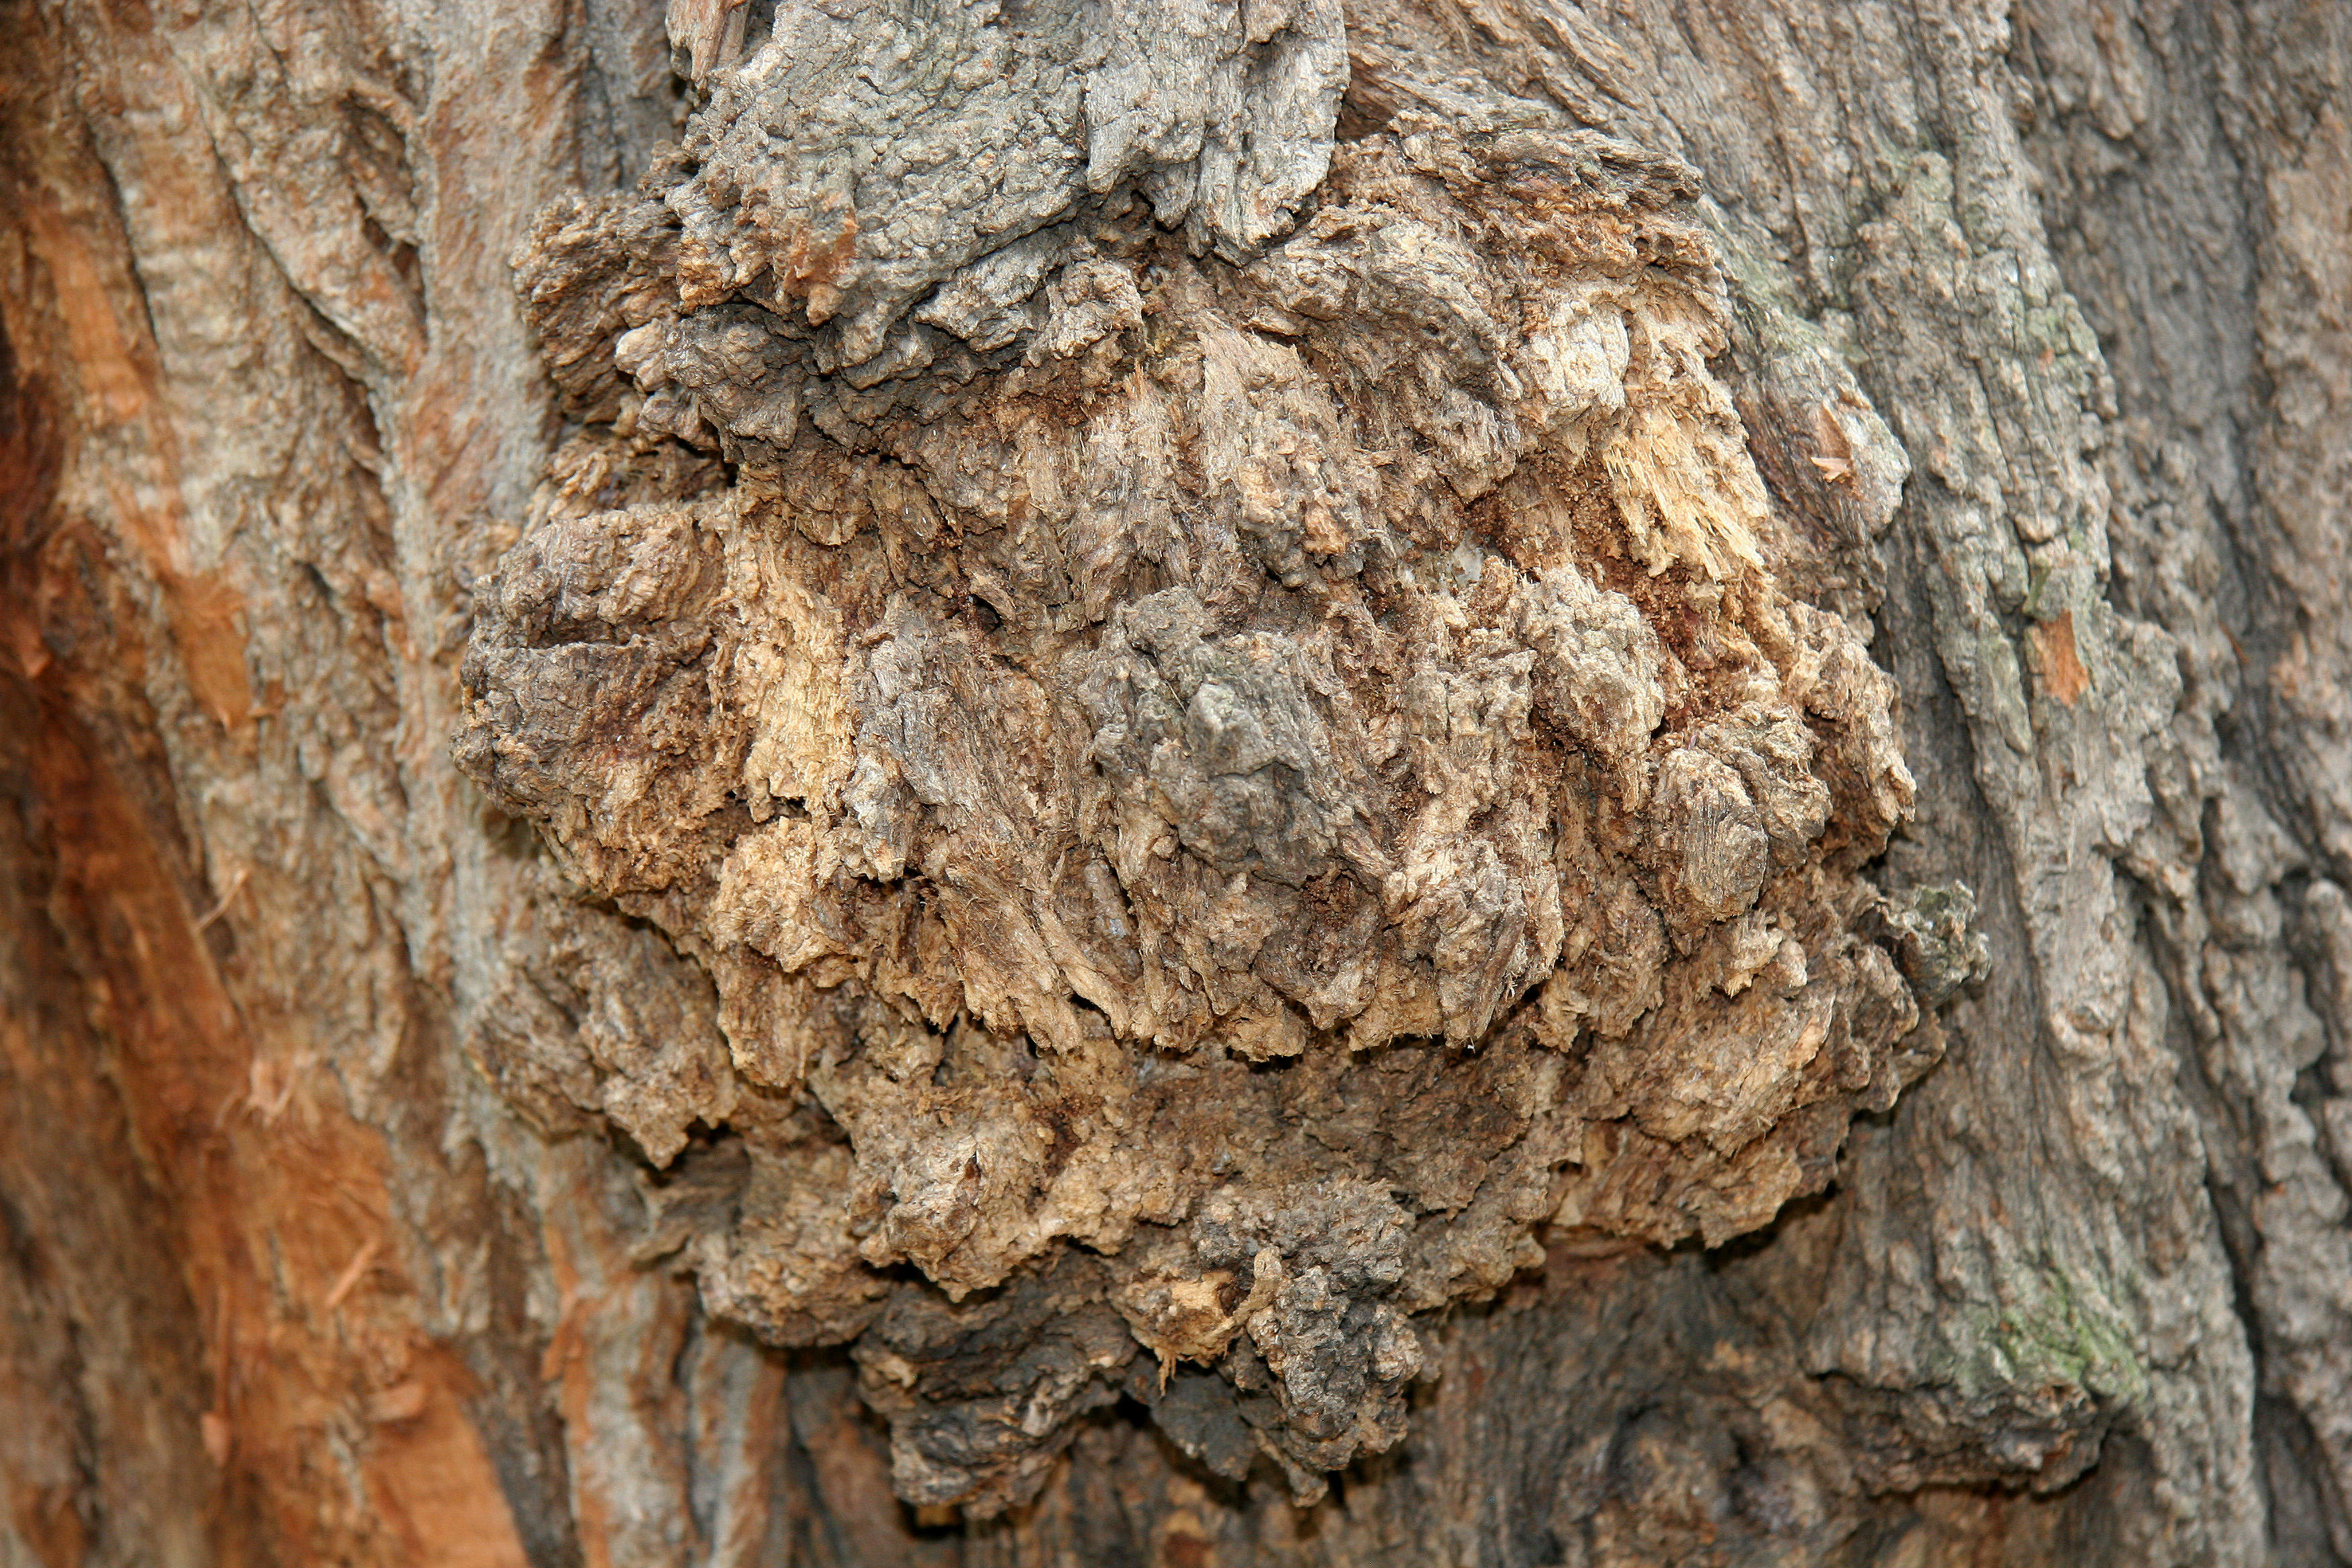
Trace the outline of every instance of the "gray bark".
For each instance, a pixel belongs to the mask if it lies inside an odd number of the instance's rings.
[[[131,7],[12,0],[0,72],[0,1564],[131,1563],[2335,1563],[2352,1556],[2352,18],[2334,5],[875,5]]]

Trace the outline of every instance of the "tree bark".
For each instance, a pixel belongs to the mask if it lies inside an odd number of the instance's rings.
[[[0,89],[0,1563],[940,1564],[2338,1563],[2352,1548],[2352,14],[2319,0],[2213,5],[1122,3],[205,6],[5,0]]]

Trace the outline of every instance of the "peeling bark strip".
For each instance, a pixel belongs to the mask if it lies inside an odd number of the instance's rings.
[[[478,595],[458,763],[508,812],[542,825],[579,879],[690,953],[717,984],[719,1040],[644,962],[591,958],[571,982],[591,1019],[631,1019],[629,1037],[491,1026],[478,1047],[517,1101],[602,1112],[694,1196],[669,1230],[713,1309],[787,1346],[854,1341],[908,1500],[990,1513],[1034,1495],[1078,1415],[1127,1391],[1159,1407],[1180,1363],[1212,1367],[1162,1426],[1211,1469],[1240,1477],[1259,1448],[1311,1500],[1327,1473],[1402,1436],[1422,1319],[1542,1262],[1538,1233],[1719,1245],[1825,1185],[1853,1115],[1885,1110],[1937,1052],[1890,956],[1862,933],[1880,898],[1859,874],[1911,805],[1885,676],[1844,622],[1792,597],[1776,570],[1791,556],[1712,359],[1725,353],[1727,302],[1688,167],[1511,100],[1396,77],[1384,121],[1336,144],[1343,27],[1328,5],[1268,16],[1195,3],[1123,20],[1114,9],[862,8],[851,21],[787,3],[636,196],[551,206],[519,258],[532,320],[572,421],[525,532]]]
[[[542,1568],[2342,1568],[2352,1551],[2352,15],[2339,0],[1244,0],[787,3],[0,0],[0,1564],[504,1563]]]

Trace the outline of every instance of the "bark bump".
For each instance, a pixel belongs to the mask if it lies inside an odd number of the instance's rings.
[[[491,1076],[539,1117],[607,1116],[660,1165],[656,1250],[677,1250],[714,1308],[786,1344],[855,1342],[869,1400],[890,1417],[900,1494],[985,1513],[1030,1495],[1080,1412],[1130,1394],[1212,1470],[1272,1458],[1297,1489],[1402,1436],[1421,1315],[1493,1292],[1544,1257],[1538,1233],[1657,1243],[1737,1237],[1825,1184],[1852,1115],[1886,1108],[1938,1049],[1888,951],[1864,867],[1910,807],[1887,679],[1844,622],[1790,594],[1788,542],[1714,359],[1727,347],[1724,280],[1687,167],[1487,89],[1333,136],[1346,62],[1337,14],[1171,5],[1093,30],[1075,8],[887,10],[887,26],[782,5],[767,40],[693,51],[708,98],[637,195],[551,207],[519,258],[531,316],[572,424],[515,546],[478,593],[458,763],[508,812],[537,823],[572,877],[698,964],[709,989],[644,931],[555,942],[560,1020],[476,1031]],[[625,940],[648,957],[565,965],[562,952]]]

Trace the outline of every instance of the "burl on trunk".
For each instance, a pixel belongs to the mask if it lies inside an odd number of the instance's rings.
[[[1339,0],[792,0],[140,7],[7,0],[0,77],[0,463],[5,1004],[0,1017],[0,1563],[660,1564],[2188,1564],[2352,1562],[2352,629],[2347,567],[2352,443],[2352,15],[2339,6]]]

